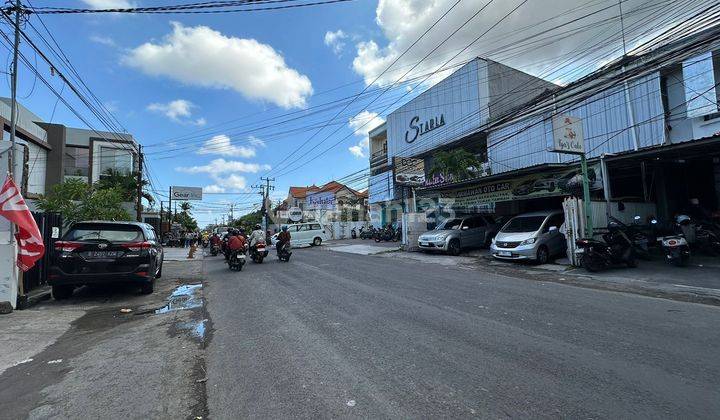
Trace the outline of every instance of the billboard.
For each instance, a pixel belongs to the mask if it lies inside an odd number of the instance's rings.
[[[585,148],[583,124],[581,119],[567,115],[556,115],[552,117],[553,137],[553,147],[552,151],[561,153],[578,154],[585,154]]]
[[[480,209],[485,207],[490,203],[531,198],[569,195],[580,196],[582,192],[582,179],[579,168],[572,169],[562,169],[550,172],[534,173],[513,179],[484,183],[464,188],[440,192],[440,204],[452,206],[456,208],[475,208]],[[602,190],[603,186],[599,164],[589,166],[588,171],[591,191]]]
[[[414,158],[393,157],[393,167],[395,184],[400,185],[419,186],[425,184],[425,170],[424,159]]]
[[[203,199],[202,194],[202,187],[193,187],[171,186],[170,192],[172,200],[187,201],[199,201]]]
[[[334,192],[319,192],[317,193],[308,194],[306,198],[305,209],[308,210],[334,210],[336,206],[336,198]]]

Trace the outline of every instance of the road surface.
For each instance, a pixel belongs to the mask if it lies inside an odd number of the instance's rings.
[[[368,256],[338,252],[325,248],[296,249],[290,263],[280,263],[274,256],[261,265],[249,263],[241,273],[230,272],[220,257],[204,259],[206,306],[215,331],[206,350],[208,411],[211,418],[315,418],[348,417],[376,418],[443,417],[547,417],[600,418],[636,417],[717,418],[720,408],[720,308],[716,307],[595,290],[493,274],[478,267],[443,266],[396,258],[391,254]]]

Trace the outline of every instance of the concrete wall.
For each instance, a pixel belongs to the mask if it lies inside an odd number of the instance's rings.
[[[47,155],[45,186],[45,190],[49,191],[52,186],[62,182],[64,178],[64,161],[63,157],[65,152],[65,127],[59,124],[41,123],[37,123],[44,128],[48,135],[48,143],[52,149]]]
[[[488,80],[487,84],[489,91],[489,115],[491,120],[500,117],[510,110],[529,101],[546,90],[559,87],[552,83],[499,63],[492,61],[488,61]]]

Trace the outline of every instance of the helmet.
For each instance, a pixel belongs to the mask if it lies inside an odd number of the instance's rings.
[[[620,225],[617,221],[612,220],[610,221],[609,221],[607,226],[608,228],[608,230],[612,231],[619,230],[621,226]]]
[[[287,231],[288,229],[288,227],[286,226],[282,226],[281,230],[283,231]]]
[[[254,226],[255,230],[261,230],[262,228],[260,224],[257,224]]]
[[[690,217],[686,215],[678,215],[676,218],[676,222],[679,224],[688,224],[690,221]]]

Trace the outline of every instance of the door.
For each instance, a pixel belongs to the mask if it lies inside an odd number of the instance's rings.
[[[478,247],[482,244],[484,229],[484,221],[478,217],[470,217],[465,219],[464,218],[461,228],[461,246],[465,248],[468,247]]]
[[[543,227],[543,233],[546,237],[546,245],[548,248],[551,255],[556,255],[562,252],[565,246],[565,239],[559,230],[564,221],[564,214],[561,213],[550,216]],[[551,230],[551,227],[556,228]]]

